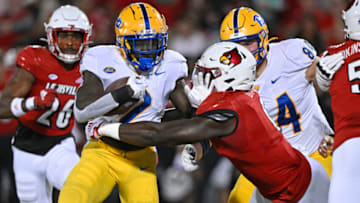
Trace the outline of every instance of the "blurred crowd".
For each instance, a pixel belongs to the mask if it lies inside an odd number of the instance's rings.
[[[151,4],[164,14],[169,28],[169,38],[168,47],[178,51],[187,57],[190,70],[195,61],[206,47],[219,40],[219,27],[224,16],[233,8],[244,6],[251,7],[263,16],[269,28],[270,37],[275,36],[281,39],[300,37],[306,39],[314,45],[319,54],[330,45],[340,43],[344,38],[344,24],[340,16],[346,5],[346,0],[224,0],[220,1],[214,0],[142,0]],[[0,93],[15,69],[15,61],[18,50],[29,44],[47,45],[40,39],[46,37],[43,24],[54,10],[61,5],[68,4],[76,5],[88,15],[90,21],[93,25],[92,46],[100,44],[115,44],[114,22],[122,8],[135,1],[131,0],[0,0]],[[197,202],[218,203],[225,202],[237,174],[228,161],[219,158],[214,151],[202,161],[200,169],[192,173],[187,173],[179,169],[180,161],[174,148],[159,147],[159,154],[160,160],[158,169],[160,193],[162,202]],[[1,163],[0,174],[0,202],[15,202],[16,200],[12,177],[10,143],[11,137],[14,133],[17,121],[1,119],[0,124],[0,159]],[[332,120],[328,95],[319,92],[320,103],[331,124]]]

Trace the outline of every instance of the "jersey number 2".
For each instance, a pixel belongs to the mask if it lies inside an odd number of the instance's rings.
[[[297,112],[296,108],[294,103],[287,93],[288,92],[285,92],[277,98],[278,110],[278,116],[276,120],[277,123],[279,127],[285,126],[291,124],[293,128],[294,133],[297,133],[301,131],[300,118],[301,118],[300,113]]]
[[[58,116],[56,120],[56,127],[62,129],[66,129],[64,128],[68,127],[70,119],[71,119],[74,102],[74,99],[69,99],[64,106],[61,111],[58,112]],[[60,104],[58,99],[56,99],[51,108],[42,114],[37,120],[37,122],[48,127],[52,126],[51,125],[51,116],[54,115],[55,112],[58,111],[59,107]]]

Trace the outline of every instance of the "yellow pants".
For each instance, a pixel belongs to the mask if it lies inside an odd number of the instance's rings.
[[[230,194],[228,201],[228,203],[248,203],[250,199],[254,189],[254,185],[242,175],[240,175],[235,185]],[[327,173],[329,177],[330,178],[332,170],[332,156],[329,155],[327,158],[324,158],[317,152],[313,154],[310,157],[320,162],[327,172]]]
[[[90,203],[103,202],[111,192],[116,184],[119,190],[119,195],[122,203],[159,203],[156,176],[156,161],[154,148],[150,147],[135,151],[126,152],[112,147],[99,140],[96,142],[90,142],[83,150],[80,161],[74,168],[67,179],[60,193],[59,199],[59,203]]]

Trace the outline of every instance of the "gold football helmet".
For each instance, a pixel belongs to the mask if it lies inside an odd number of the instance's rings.
[[[220,30],[220,41],[231,41],[236,42],[248,40],[253,39],[257,39],[258,43],[258,49],[252,52],[258,64],[264,60],[266,56],[268,48],[268,44],[272,39],[269,40],[268,37],[269,33],[268,28],[264,20],[261,15],[250,8],[245,7],[241,7],[232,10],[228,13],[222,22]]]
[[[136,70],[143,72],[148,72],[156,65],[160,63],[163,58],[164,52],[167,46],[167,32],[168,28],[166,24],[165,19],[155,8],[148,4],[139,2],[131,4],[123,9],[120,13],[115,24],[116,40],[116,44],[121,48],[124,53],[124,57],[134,66]]]

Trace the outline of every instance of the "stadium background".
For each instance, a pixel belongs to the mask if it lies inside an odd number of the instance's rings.
[[[220,0],[145,0],[141,2],[150,3],[165,15],[169,29],[169,38],[168,47],[178,51],[187,57],[190,70],[195,61],[206,47],[220,39],[218,30],[223,17],[233,8],[244,6],[251,7],[263,16],[270,30],[270,36],[276,36],[280,39],[299,37],[306,39],[314,45],[319,55],[327,46],[341,42],[344,38],[344,26],[340,13],[346,8],[346,0]],[[46,37],[43,25],[54,10],[61,5],[70,4],[76,5],[88,15],[90,21],[93,25],[92,46],[100,44],[115,44],[114,22],[121,9],[130,3],[137,1],[128,0],[0,0],[0,94],[9,77],[15,70],[15,61],[17,52],[26,45],[34,44],[47,45],[39,39]],[[200,169],[191,173],[186,173],[180,169],[178,160],[174,161],[175,149],[167,147],[159,147],[159,159],[158,172],[161,203],[173,202],[192,203],[220,203],[225,202],[233,183],[237,176],[237,172],[225,161],[212,151],[200,164]],[[12,176],[10,140],[15,131],[16,122],[3,118],[0,122],[0,203],[17,202]],[[329,96],[318,91],[319,102],[332,126]],[[105,202],[118,202],[115,190]]]

